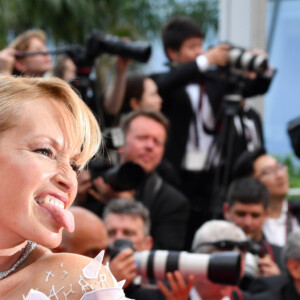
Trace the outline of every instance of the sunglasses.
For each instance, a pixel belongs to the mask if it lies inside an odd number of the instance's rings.
[[[220,250],[227,251],[231,251],[237,248],[241,251],[244,252],[248,250],[250,246],[251,242],[251,241],[247,239],[248,240],[242,241],[224,240],[213,242],[200,243],[196,248],[197,249],[198,249],[203,246],[212,246]]]

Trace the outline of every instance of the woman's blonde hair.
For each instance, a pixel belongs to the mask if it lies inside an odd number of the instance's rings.
[[[27,101],[36,101],[42,98],[48,99],[62,105],[71,114],[65,116],[61,114],[62,124],[67,134],[70,123],[70,115],[74,128],[75,136],[72,135],[72,147],[80,151],[74,162],[82,169],[87,162],[98,152],[101,142],[101,132],[97,121],[95,117],[88,107],[73,89],[64,81],[58,78],[31,78],[4,76],[0,74],[0,134],[9,129],[15,127],[22,113],[21,104]],[[35,115],[33,110],[32,116],[34,119]]]

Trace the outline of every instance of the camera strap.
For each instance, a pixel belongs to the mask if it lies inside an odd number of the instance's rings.
[[[262,249],[264,256],[267,255],[269,255],[272,261],[275,262],[275,260],[273,250],[271,246],[267,240],[266,240],[264,236],[263,239],[261,246],[262,246]]]
[[[205,85],[200,83],[199,86],[200,90],[198,106],[198,111],[201,118],[200,119],[204,127],[204,125],[202,117],[202,111],[201,111],[203,100],[203,96],[205,92]],[[197,117],[195,113],[193,122],[194,120],[195,136],[197,149],[199,146],[199,133],[197,127]]]

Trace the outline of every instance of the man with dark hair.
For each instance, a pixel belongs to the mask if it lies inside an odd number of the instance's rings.
[[[220,68],[228,65],[229,49],[229,44],[222,44],[215,46],[204,52],[202,47],[204,35],[198,25],[191,19],[184,17],[174,17],[167,22],[162,31],[162,35],[165,51],[171,66],[171,70],[163,74],[156,74],[152,75],[158,86],[159,92],[163,99],[162,111],[170,121],[170,128],[165,156],[174,166],[180,175],[181,183],[181,188],[192,204],[190,222],[188,229],[188,236],[186,247],[188,249],[195,231],[201,224],[214,216],[216,207],[212,202],[214,190],[214,166],[212,162],[216,157],[209,158],[212,165],[208,166],[208,154],[212,153],[211,148],[216,137],[220,132],[223,109],[224,97],[231,92],[231,86],[228,79],[228,68]],[[254,96],[265,93],[269,86],[271,78],[265,74],[256,74],[253,79],[242,75],[243,87],[240,91],[242,98]],[[172,81],[172,88],[169,87]]]
[[[131,241],[136,251],[152,250],[153,240],[150,235],[151,227],[150,214],[148,209],[140,202],[128,199],[119,198],[110,201],[105,208],[103,215],[104,223],[106,227],[108,235],[108,242],[110,246],[115,242],[114,250],[117,244],[115,243],[127,240]],[[117,278],[126,279],[126,286],[125,293],[128,298],[146,300],[155,299],[186,300],[194,281],[191,275],[187,284],[183,283],[183,278],[179,271],[169,273],[167,277],[170,285],[170,290],[161,282],[157,282],[161,292],[153,288],[145,288],[138,277],[138,267],[133,256],[133,249],[127,248],[123,245],[110,262],[110,267],[115,273]]]
[[[283,247],[286,242],[288,234],[295,230],[298,226],[299,210],[297,206],[292,203],[287,201],[286,197],[289,189],[289,182],[287,170],[287,166],[278,162],[275,158],[268,154],[263,150],[258,150],[255,152],[244,152],[238,159],[234,167],[234,171],[235,177],[248,175],[257,179],[267,187],[270,197],[269,215],[264,224],[263,229],[264,234],[267,240],[271,243]]]
[[[258,245],[260,246],[259,253],[260,258],[258,262],[259,267],[258,271],[258,275],[263,276],[276,275],[280,273],[278,265],[281,266],[281,247],[270,244],[264,236],[263,231],[263,225],[268,215],[269,199],[268,189],[260,182],[256,179],[251,177],[243,177],[232,182],[229,188],[227,196],[227,201],[223,206],[224,215],[225,219],[239,226],[245,233],[249,237]]]
[[[202,51],[197,48],[199,42],[201,39],[201,45],[204,38],[204,35],[197,23],[191,19],[181,16],[172,18],[163,26],[161,34],[165,52],[171,61],[175,60],[169,56],[170,49],[172,49],[179,52],[181,47],[185,47],[184,43],[188,44],[194,42],[195,47],[194,51],[198,51],[197,54],[201,54]],[[195,53],[190,53],[191,57],[189,57],[187,52],[182,58],[180,58],[178,63],[183,63],[188,62],[195,59]]]

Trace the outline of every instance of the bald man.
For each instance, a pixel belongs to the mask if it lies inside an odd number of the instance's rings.
[[[75,206],[70,208],[70,211],[73,213],[75,222],[75,230],[72,234],[64,230],[61,244],[57,248],[53,249],[53,252],[66,252],[84,255],[94,258],[100,251],[106,249],[108,244],[108,238],[106,229],[101,219],[96,215],[90,211],[81,207]]]

